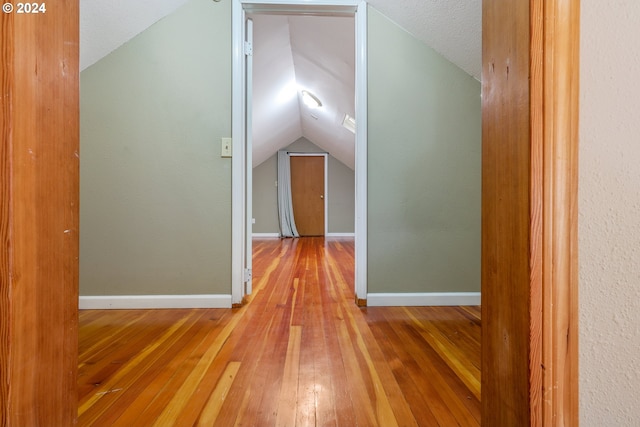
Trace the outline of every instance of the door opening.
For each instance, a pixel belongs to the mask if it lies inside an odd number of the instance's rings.
[[[251,240],[252,230],[251,193],[251,174],[252,162],[251,127],[247,119],[251,120],[252,94],[249,84],[252,62],[246,58],[247,48],[252,49],[251,42],[247,40],[247,14],[281,14],[294,15],[299,14],[323,16],[351,16],[355,18],[355,113],[356,117],[354,159],[355,181],[355,216],[354,220],[355,250],[355,290],[356,302],[365,303],[367,290],[366,279],[366,139],[367,119],[366,98],[366,2],[349,0],[332,2],[323,0],[314,1],[288,0],[256,1],[234,0],[232,11],[233,43],[233,75],[237,76],[232,87],[233,135],[232,188],[232,302],[236,305],[241,304],[244,297],[251,289],[251,275],[247,268],[251,263],[252,249]]]

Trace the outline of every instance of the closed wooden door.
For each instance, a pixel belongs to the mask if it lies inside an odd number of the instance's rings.
[[[292,201],[295,221],[298,232],[302,236],[323,236],[325,233],[325,187],[324,183],[325,179],[325,156],[291,156],[290,160],[291,166],[291,175]]]

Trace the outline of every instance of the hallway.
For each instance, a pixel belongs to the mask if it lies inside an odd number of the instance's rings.
[[[254,293],[241,309],[119,310],[86,310],[80,312],[79,405],[79,426],[308,426],[478,426],[480,421],[480,307],[381,307],[359,308],[354,304],[353,281],[353,239],[321,238],[254,240]]]

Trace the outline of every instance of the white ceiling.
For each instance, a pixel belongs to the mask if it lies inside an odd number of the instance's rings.
[[[348,166],[354,169],[354,134],[341,126],[345,113],[354,116],[355,72],[355,23],[353,17],[323,17],[301,16],[253,15],[254,26],[253,121],[253,159],[254,166],[267,159],[278,149],[286,146],[303,136]],[[303,89],[312,93],[320,99],[322,106],[316,109],[310,109],[302,103],[300,93]]]
[[[368,0],[369,4],[410,33],[440,54],[478,80],[481,76],[482,24],[482,0]]]
[[[341,125],[345,113],[354,116],[354,19],[344,17],[329,17],[254,15],[254,124],[253,128],[254,166],[265,160],[279,149],[304,136],[348,166],[354,168],[354,135]],[[481,67],[481,0],[368,0],[370,4],[406,30],[474,77],[479,79]],[[93,64],[156,22],[174,11],[189,0],[80,0],[80,12],[81,70]],[[299,99],[300,89],[307,89],[322,100],[323,107],[310,111]]]
[[[173,12],[189,0],[80,0],[80,69],[83,70],[96,62],[159,20]]]

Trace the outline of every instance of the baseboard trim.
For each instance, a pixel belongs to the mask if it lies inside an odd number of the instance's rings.
[[[480,296],[480,292],[452,292],[450,293],[371,293],[367,294],[367,306],[371,307],[374,306],[466,306],[464,305],[475,306],[480,305],[481,300]]]
[[[255,238],[278,238],[280,237],[279,233],[252,233],[252,237]]]
[[[79,309],[168,309],[191,308],[231,308],[231,295],[125,295],[119,295],[115,296],[79,296]]]
[[[255,238],[278,238],[280,237],[279,233],[252,233],[252,237]],[[351,237],[351,238],[355,237],[355,233],[326,233],[325,237]]]

